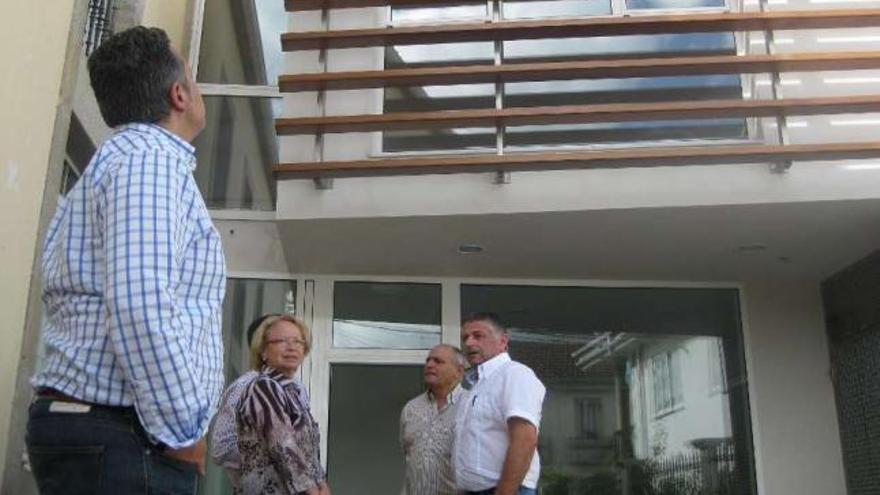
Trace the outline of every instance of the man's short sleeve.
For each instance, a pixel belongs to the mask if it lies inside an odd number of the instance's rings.
[[[542,406],[546,390],[544,386],[531,369],[518,363],[514,363],[505,370],[506,374],[500,403],[505,421],[517,417],[527,420],[539,429],[541,420]]]

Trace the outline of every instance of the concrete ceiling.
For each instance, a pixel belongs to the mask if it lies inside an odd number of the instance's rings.
[[[491,215],[281,221],[278,226],[289,268],[296,273],[477,277],[713,281],[738,281],[761,277],[820,280],[880,247],[880,200],[772,204]],[[485,248],[484,253],[463,255],[456,252],[460,244],[479,244]]]

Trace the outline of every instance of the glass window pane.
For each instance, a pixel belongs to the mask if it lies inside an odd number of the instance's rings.
[[[276,184],[270,168],[279,161],[277,137],[274,128],[274,121],[281,113],[281,98],[208,96],[204,98],[207,114],[207,126],[194,142],[199,163],[195,173],[196,180],[209,208],[221,208],[267,210],[275,210]]]
[[[593,1],[589,0],[505,0],[503,4],[503,16],[507,19],[539,18],[554,17],[573,17],[597,15],[608,15],[612,13],[610,0]]]
[[[249,346],[245,335],[248,325],[260,315],[272,313],[295,313],[296,289],[296,282],[292,280],[230,279],[227,282],[226,295],[224,301],[222,323],[225,354],[225,368],[228,381],[234,380],[247,370]]]
[[[631,9],[685,9],[694,8],[723,7],[726,5],[724,0],[626,0],[627,7]]]
[[[295,313],[296,282],[291,280],[231,279],[227,280],[222,319],[222,328],[224,351],[224,369],[227,384],[248,370],[249,346],[246,333],[247,328],[254,319],[262,315],[272,313]],[[215,462],[206,462],[207,473],[199,482],[199,494],[232,494],[232,488],[227,475]]]
[[[258,85],[276,85],[283,61],[279,35],[287,30],[287,17],[283,2],[262,0],[206,0],[197,74],[197,81],[210,83]]]
[[[636,103],[743,98],[739,75],[690,76],[556,81],[509,83],[505,85],[505,107],[580,105],[611,103]],[[742,139],[747,137],[746,121],[741,118],[607,123],[512,126],[506,129],[505,145],[510,148],[551,147],[675,140]],[[526,40],[505,42],[505,58],[510,62],[540,62],[607,58],[687,56],[736,53],[733,36],[726,33],[698,33],[552,40]]]
[[[433,24],[441,22],[472,20],[487,17],[487,3],[483,1],[472,1],[447,2],[439,1],[431,7],[418,6],[412,7],[392,6],[392,23],[416,23]]]
[[[422,349],[428,349],[441,342],[441,286],[437,284],[350,282],[336,282],[334,288],[333,346],[347,348]]]
[[[506,62],[547,61],[555,61],[573,59],[589,59],[661,56],[686,56],[720,54],[736,54],[736,48],[733,35],[728,33],[688,33],[678,34],[619,36],[533,40],[516,40],[504,42],[504,58]]]
[[[384,90],[384,109],[386,113],[399,112],[456,110],[486,108],[495,108],[495,86],[491,84],[468,84],[466,85],[391,87]],[[477,150],[495,148],[495,127],[485,128],[445,128],[387,131],[383,133],[383,151],[390,152],[453,150]],[[412,45],[387,47],[385,51],[385,69],[428,67],[438,67],[452,65],[492,64],[494,55],[493,43],[483,42],[469,43],[456,43],[437,45]]]
[[[399,423],[400,413],[406,403],[423,391],[422,367],[417,365],[394,366],[331,364],[331,377],[329,417],[328,458],[328,474],[334,495],[399,494],[403,483],[404,459],[399,446]]]
[[[540,493],[550,495],[580,493],[624,495],[636,493],[706,493],[732,495],[755,495],[751,433],[737,291],[726,289],[695,289],[552,287],[463,285],[461,291],[462,314],[480,311],[496,311],[509,328],[511,357],[531,367],[547,387],[539,443],[542,470]],[[725,366],[732,385],[726,393],[712,393],[712,366]],[[725,354],[724,363],[709,359],[708,347],[721,345]]]

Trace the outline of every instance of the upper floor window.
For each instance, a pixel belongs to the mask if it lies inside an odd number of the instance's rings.
[[[117,7],[114,0],[89,0],[83,44],[86,56],[91,55],[97,47],[113,33],[113,23]]]
[[[702,75],[694,76],[544,81],[443,86],[418,86],[387,88],[384,94],[384,112],[457,110],[620,103],[640,103],[743,98],[742,86],[739,75]],[[554,124],[464,128],[460,127],[386,131],[383,135],[383,152],[425,152],[429,151],[500,152],[535,150],[545,148],[610,146],[633,143],[699,142],[707,140],[742,140],[748,138],[746,119],[722,118],[663,121],[603,122],[584,124]],[[558,62],[609,58],[649,58],[736,54],[736,43],[732,33],[685,33],[649,35],[594,37],[562,39],[527,39],[498,42],[466,42],[429,45],[396,45],[385,47],[385,69],[453,66]],[[494,8],[463,1],[443,7],[417,8],[391,8],[391,24],[458,22],[478,18],[506,20],[607,15],[622,15],[631,10],[661,9],[725,8],[724,0],[495,0]],[[448,8],[445,18],[436,14]]]
[[[718,338],[709,341],[706,346],[708,356],[709,386],[709,391],[710,395],[721,393],[727,393],[727,378],[725,368],[724,348],[722,339]]]
[[[196,79],[203,91],[208,125],[195,141],[199,165],[195,176],[209,208],[264,210],[274,210],[277,187],[270,168],[279,161],[278,141],[274,129],[274,119],[280,116],[281,96],[277,88],[277,79],[282,69],[283,57],[279,37],[287,28],[287,17],[283,2],[270,0],[203,0],[205,16],[196,25],[199,50],[195,62]]]
[[[602,407],[600,398],[591,397],[589,398],[581,398],[576,401],[577,409],[578,424],[579,436],[584,438],[595,439],[600,436],[600,430]]]
[[[683,401],[683,396],[681,370],[681,353],[677,350],[670,350],[657,354],[652,358],[651,363],[653,386],[654,412],[658,415],[670,412],[679,407]]]

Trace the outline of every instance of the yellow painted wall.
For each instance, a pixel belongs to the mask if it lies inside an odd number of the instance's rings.
[[[188,1],[176,0],[146,0],[141,25],[161,28],[166,31],[173,45],[182,51],[188,44],[189,29],[187,24],[190,18],[189,13],[193,0]]]
[[[0,60],[5,68],[0,77],[0,104],[4,117],[0,126],[0,274],[0,339],[0,433],[0,471],[4,466],[14,386],[24,326],[31,271],[36,246],[41,205],[49,164],[50,150],[60,92],[63,68],[74,2],[53,2],[50,9],[42,2],[3,2],[0,8],[0,30],[3,34],[3,41],[0,45]]]
[[[42,201],[50,165],[50,153],[57,112],[60,101],[64,65],[70,28],[74,12],[75,2],[55,2],[49,10],[42,2],[3,2],[0,6],[0,30],[3,34],[3,41],[0,45],[0,60],[7,69],[0,77],[0,107],[5,117],[0,125],[0,274],[0,337],[3,343],[0,347],[0,469],[0,480],[4,479],[7,449],[10,437],[24,433],[9,430],[12,407],[27,407],[22,403],[13,403],[27,308],[31,271],[36,253]],[[145,0],[143,24],[165,28],[174,45],[182,49],[186,47],[187,25],[190,2],[177,0]],[[50,169],[59,174],[60,167],[56,164]]]

